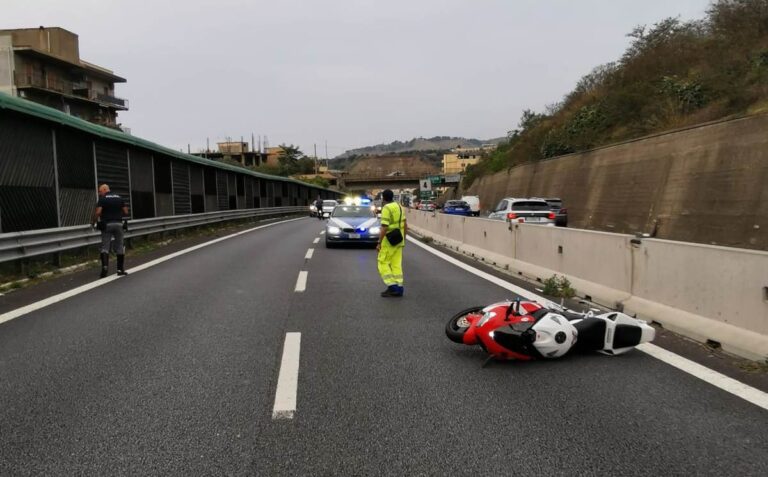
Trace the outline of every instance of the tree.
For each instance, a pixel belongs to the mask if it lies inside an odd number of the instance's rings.
[[[280,147],[281,151],[278,155],[278,160],[280,167],[280,175],[287,176],[295,174],[299,172],[299,161],[303,156],[303,154],[299,148],[293,145],[289,145],[281,144]]]

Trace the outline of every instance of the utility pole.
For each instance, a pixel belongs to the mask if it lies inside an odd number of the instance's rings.
[[[209,138],[207,136],[206,141],[206,158],[208,158],[208,155],[210,152]]]
[[[314,152],[315,170],[315,175],[319,174],[318,173],[318,162],[317,157],[316,144],[313,144],[314,148]]]

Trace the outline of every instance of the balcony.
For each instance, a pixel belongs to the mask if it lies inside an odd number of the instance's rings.
[[[121,109],[126,110],[128,109],[128,100],[105,94],[97,93],[94,98],[97,102]]]
[[[36,72],[25,74],[21,74],[17,72],[15,75],[16,87],[20,89],[29,88],[34,88],[63,95],[75,99],[93,102],[106,106],[121,110],[128,110],[128,100],[101,93],[97,93],[91,90],[86,82],[82,81],[71,81],[63,79],[56,75],[51,74],[45,75],[40,72]]]
[[[44,75],[39,72],[33,72],[35,73],[23,74],[15,73],[16,85],[17,88],[29,88],[31,87],[64,94],[69,94],[72,90],[72,82],[65,80],[53,75]]]

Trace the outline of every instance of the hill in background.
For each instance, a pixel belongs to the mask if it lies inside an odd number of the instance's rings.
[[[704,20],[686,22],[676,18],[668,18],[650,27],[638,27],[627,35],[633,40],[625,53],[617,61],[599,66],[580,80],[573,91],[541,112],[525,111],[518,125],[492,154],[467,169],[464,186],[468,186],[478,177],[525,163],[576,152],[677,128],[724,118],[768,111],[768,0],[717,0],[712,2]]]
[[[331,159],[329,164],[332,169],[345,170],[350,169],[357,160],[362,157],[374,157],[383,159],[397,157],[416,157],[436,167],[441,167],[442,155],[445,151],[458,147],[466,148],[473,147],[478,147],[484,144],[497,144],[505,140],[505,138],[497,138],[484,140],[445,136],[436,136],[431,138],[414,138],[408,141],[395,141],[388,144],[381,144],[349,150]]]

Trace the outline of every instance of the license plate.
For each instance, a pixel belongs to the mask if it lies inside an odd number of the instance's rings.
[[[351,233],[347,236],[351,239],[359,239],[361,237],[360,234]]]
[[[526,221],[531,222],[536,222],[540,221],[540,218],[536,217],[530,217],[526,219]]]

